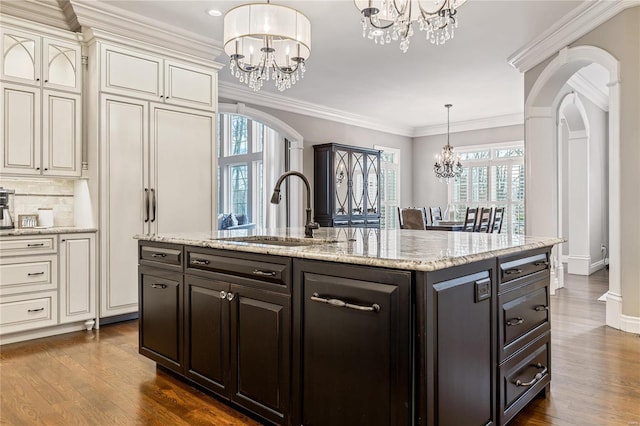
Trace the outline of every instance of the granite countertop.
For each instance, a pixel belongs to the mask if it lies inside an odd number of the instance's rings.
[[[96,228],[80,227],[51,227],[49,228],[29,228],[4,230],[0,230],[0,237],[7,236],[39,235],[61,234],[64,233],[90,233],[98,231]]]
[[[304,228],[287,228],[272,230],[261,229],[228,231],[215,231],[211,233],[184,233],[136,235],[135,239],[142,240],[273,255],[409,270],[424,271],[432,271],[532,249],[551,246],[563,242],[562,238],[525,236],[521,235],[409,230],[383,230],[367,228],[324,228],[314,231],[314,244],[301,246],[284,246],[224,240],[224,238],[262,236],[271,236],[280,240],[291,240],[304,239]]]

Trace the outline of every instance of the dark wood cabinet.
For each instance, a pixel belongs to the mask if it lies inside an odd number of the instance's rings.
[[[377,150],[331,143],[330,144],[314,145],[314,220],[322,226],[333,227],[337,226],[378,227],[380,222],[380,159],[381,151]]]
[[[495,261],[489,260],[419,275],[416,291],[418,300],[416,318],[418,330],[417,353],[418,366],[417,413],[416,425],[495,425],[496,378]]]
[[[296,259],[294,263],[294,287],[297,291],[294,325],[294,355],[293,360],[295,417],[294,424],[315,425],[409,425],[411,417],[411,368],[410,364],[411,330],[410,290],[412,276],[410,272],[392,271],[311,261],[300,261]]]

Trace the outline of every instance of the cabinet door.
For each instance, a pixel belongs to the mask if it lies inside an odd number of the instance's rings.
[[[228,384],[229,380],[229,302],[226,298],[229,288],[229,283],[204,279],[186,275],[185,282],[185,375],[205,387],[227,398],[229,394]]]
[[[327,273],[327,264],[316,262],[294,262],[294,276],[302,281],[294,284],[299,289],[300,317],[295,319],[297,329],[293,341],[302,346],[294,351],[294,371],[300,371],[300,377],[295,381],[299,395],[293,399],[302,405],[296,410],[299,417],[294,424],[318,425],[407,425],[410,420],[410,305],[410,274],[381,271],[374,268],[348,267],[331,264],[332,273]],[[296,366],[296,362],[301,362],[301,367]]]
[[[231,399],[243,406],[261,415],[277,424],[288,424],[289,403],[290,357],[290,296],[269,292],[232,284],[228,297],[231,301]]]
[[[10,29],[3,29],[0,33],[1,37],[3,61],[0,75],[2,79],[16,82],[40,85],[41,67],[41,38],[31,33]]]
[[[352,152],[350,157],[351,165],[351,216],[363,216],[365,207],[365,154],[360,152]]]
[[[145,267],[140,267],[139,279],[140,295],[139,349],[140,353],[154,360],[160,364],[175,371],[182,372],[182,329],[183,325],[182,308],[182,274]]]
[[[81,175],[82,143],[82,133],[81,120],[82,112],[80,95],[54,91],[43,90],[43,105],[42,116],[43,122],[42,171],[43,175],[76,177]]]
[[[43,41],[43,83],[44,87],[77,92],[81,92],[82,75],[81,50],[78,44],[44,38]]]
[[[342,150],[336,150],[334,154],[334,161],[335,195],[334,210],[333,214],[338,220],[342,217],[348,220],[349,214],[349,189],[350,183],[349,152]]]
[[[0,152],[0,172],[5,173],[27,175],[39,175],[41,162],[41,143],[40,124],[41,120],[40,89],[23,86],[2,83],[2,102],[0,106],[0,133],[2,137],[2,148]]]
[[[112,96],[108,96],[101,99],[101,161],[100,168],[101,178],[100,195],[101,205],[100,226],[102,234],[100,241],[101,270],[100,283],[101,317],[131,313],[138,311],[138,295],[136,285],[138,252],[136,240],[131,239],[133,235],[148,232],[149,214],[146,209],[148,192],[148,106],[146,102]]]
[[[378,217],[379,215],[380,196],[379,189],[379,155],[367,154],[366,171],[366,204],[367,206],[366,213],[368,217]]]
[[[196,112],[186,109],[156,104],[152,106],[151,117],[151,155],[152,196],[151,221],[155,232],[169,233],[174,232],[210,232],[213,228],[213,185],[214,139],[215,117],[214,113]]]
[[[96,294],[95,285],[96,280],[95,275],[95,238],[93,234],[61,234],[60,239],[59,264],[60,276],[59,290],[60,294],[60,323],[95,319],[95,298]]]
[[[157,101],[161,101],[163,97],[163,66],[161,58],[134,51],[112,46],[101,45],[101,91],[125,95]]]
[[[202,109],[213,110],[217,99],[217,73],[173,61],[165,60],[164,65],[165,85],[164,90],[165,102],[176,105],[188,106]]]

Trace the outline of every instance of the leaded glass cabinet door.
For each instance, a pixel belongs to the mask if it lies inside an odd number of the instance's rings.
[[[3,58],[1,70],[1,77],[6,80],[23,83],[31,84],[35,84],[40,81],[41,69],[41,64],[40,60],[41,52],[41,43],[40,38],[30,33],[13,30],[3,29],[1,33],[2,52]]]
[[[334,172],[335,184],[334,182],[335,193],[334,214],[336,218],[344,217],[348,217],[349,209],[349,187],[350,183],[349,170],[349,152],[342,150],[336,150],[334,156]]]
[[[364,163],[365,159],[365,154],[361,152],[352,152],[351,159],[351,177],[352,181],[351,194],[351,216],[359,216],[364,214],[365,208],[365,167]]]
[[[370,217],[376,217],[379,213],[379,204],[380,200],[379,187],[379,155],[373,154],[367,154],[367,207],[366,214]]]
[[[43,72],[44,85],[48,87],[79,92],[81,84],[81,73],[82,69],[81,62],[81,53],[80,46],[69,43],[44,39],[43,42]]]

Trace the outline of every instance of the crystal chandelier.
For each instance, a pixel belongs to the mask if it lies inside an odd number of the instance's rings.
[[[457,180],[460,176],[462,171],[462,165],[460,161],[460,157],[454,155],[453,148],[449,142],[449,114],[452,104],[446,104],[447,112],[447,144],[443,147],[442,152],[437,158],[434,167],[434,174],[442,181],[449,182],[449,179],[453,178]]]
[[[268,0],[266,4],[249,4],[236,7],[228,11],[224,17],[224,51],[230,58],[230,70],[233,75],[255,91],[259,91],[265,80],[273,80],[278,90],[283,91],[289,88],[305,75],[305,61],[310,57],[311,37],[310,22],[308,18],[296,10],[288,7],[270,4]]]
[[[454,37],[454,29],[458,27],[457,10],[467,0],[353,0],[362,16],[363,37],[367,37],[382,45],[395,41],[400,40],[400,48],[404,53],[408,50],[410,39],[414,32],[412,23],[417,20],[420,31],[425,31],[427,40],[434,44],[439,45]]]

